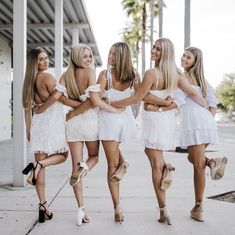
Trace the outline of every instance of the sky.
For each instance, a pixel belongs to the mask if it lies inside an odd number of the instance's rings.
[[[235,0],[191,0],[191,46],[196,46],[202,50],[204,58],[204,68],[205,76],[208,81],[214,88],[220,84],[225,74],[235,73]],[[112,44],[121,40],[121,33],[128,20],[126,15],[121,6],[121,0],[101,0],[97,1],[91,0],[84,0],[87,9],[88,15],[94,34],[102,60],[103,66],[96,71],[106,68],[108,52]],[[180,68],[180,59],[184,49],[184,0],[165,0],[166,7],[163,12],[163,37],[169,38],[175,44],[176,60],[177,64]],[[156,32],[158,28],[158,18],[154,21]],[[147,57],[150,57],[150,48],[146,47],[146,51]],[[154,33],[154,40],[158,39],[158,33]],[[149,62],[146,60],[146,69],[149,69]]]

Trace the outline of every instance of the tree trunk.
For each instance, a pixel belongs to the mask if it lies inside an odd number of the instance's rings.
[[[190,17],[191,19],[190,12],[190,1],[192,0],[185,0],[185,10],[184,25],[184,49],[185,49],[190,46]]]
[[[163,36],[163,0],[159,0],[158,2],[159,6],[159,38]]]

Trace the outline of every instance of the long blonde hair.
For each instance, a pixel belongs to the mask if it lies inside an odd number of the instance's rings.
[[[178,77],[180,72],[176,65],[175,59],[175,55],[174,46],[172,42],[167,38],[160,38],[154,43],[159,43],[161,47],[161,57],[159,61],[155,61],[155,66],[159,68],[160,72],[161,72],[164,79],[164,83],[165,89],[169,89],[171,93],[174,92],[174,91],[177,86],[178,81]]]
[[[114,44],[111,46],[116,48],[116,63],[114,67],[113,66],[113,71],[117,80],[122,83],[128,82],[130,81],[134,81],[136,74],[136,72],[133,66],[132,61],[130,49],[127,43],[123,42],[118,42]]]
[[[34,101],[35,89],[35,85],[36,79],[38,72],[38,60],[39,54],[43,52],[47,54],[47,53],[43,48],[39,47],[32,49],[29,53],[27,57],[27,60],[26,69],[24,81],[22,95],[22,103],[24,108],[30,108],[32,105]]]
[[[188,51],[194,55],[195,59],[195,61],[193,65],[189,68],[185,69],[188,73],[196,79],[197,85],[199,85],[201,89],[204,98],[207,94],[207,87],[205,78],[204,74],[203,63],[203,56],[202,52],[199,48],[193,47],[189,47],[184,51]]]
[[[88,49],[90,51],[92,60],[91,63],[91,67],[94,67],[94,57],[92,51],[87,45],[83,44],[79,44],[77,45],[72,47],[70,54],[69,64],[68,65],[67,70],[63,73],[62,78],[64,79],[69,97],[73,99],[79,99],[80,94],[76,83],[75,72],[76,68],[80,68],[83,69],[82,65],[83,63],[84,53],[85,49]]]

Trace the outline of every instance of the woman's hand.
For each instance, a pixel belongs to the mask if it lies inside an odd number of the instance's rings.
[[[160,107],[152,104],[144,103],[144,109],[145,111],[158,112],[159,108]]]
[[[39,114],[45,111],[42,105],[44,104],[42,103],[38,104],[36,104],[33,109],[33,113],[38,114]]]
[[[26,133],[27,139],[30,143],[30,130],[27,130],[26,128]]]
[[[71,119],[75,116],[77,115],[75,114],[74,110],[72,110],[70,111],[66,114],[66,121],[70,120]]]
[[[170,96],[169,96],[165,99],[167,102],[166,106],[170,106],[170,105],[172,102],[173,98]]]

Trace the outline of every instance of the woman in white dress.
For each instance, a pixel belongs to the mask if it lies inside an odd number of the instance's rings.
[[[208,103],[209,107],[208,109],[200,105],[189,96],[178,89],[172,104],[167,107],[162,107],[163,112],[177,107],[181,108],[181,119],[179,127],[180,132],[178,145],[189,150],[188,160],[193,164],[194,170],[195,205],[191,211],[191,218],[192,218],[198,221],[203,221],[203,207],[202,203],[205,186],[205,168],[207,165],[210,169],[210,173],[212,180],[217,180],[223,177],[227,161],[226,157],[208,159],[205,155],[205,149],[210,144],[216,144],[218,141],[216,124],[214,118],[218,102],[215,96],[213,88],[210,85],[204,78],[202,53],[200,49],[193,47],[188,47],[181,58],[181,65],[184,69],[184,74],[192,88],[199,94],[203,95]],[[148,106],[149,110],[159,109],[159,107],[154,107]]]
[[[181,58],[181,65],[184,69],[185,76],[191,85],[198,93],[202,93],[205,98],[206,96],[209,104],[209,110],[206,109],[200,106],[187,96],[185,98],[185,104],[182,105],[181,110],[181,117],[180,128],[181,132],[180,139],[180,145],[183,147],[187,147],[189,155],[188,158],[193,165],[194,169],[194,179],[195,201],[195,205],[191,211],[191,218],[192,218],[198,221],[204,221],[203,210],[203,205],[202,205],[205,186],[205,166],[210,166],[211,177],[213,180],[217,180],[223,177],[225,168],[227,161],[227,157],[208,159],[205,155],[205,149],[210,144],[215,144],[218,142],[217,131],[217,127],[214,118],[217,102],[212,89],[205,79],[203,67],[203,56],[201,50],[195,47],[188,47]]]
[[[70,180],[70,185],[73,186],[74,193],[78,204],[77,225],[82,225],[82,222],[89,222],[90,220],[85,211],[83,196],[82,177],[96,165],[98,161],[99,146],[98,125],[98,111],[97,107],[100,107],[104,109],[108,112],[115,112],[117,113],[122,111],[122,109],[117,109],[107,104],[99,98],[100,85],[96,83],[96,78],[95,74],[93,53],[89,47],[83,44],[79,44],[71,48],[70,59],[68,67],[61,77],[60,83],[66,87],[69,99],[79,100],[84,102],[87,99],[91,99],[93,106],[78,116],[74,112],[70,112],[70,116],[67,122],[66,134],[72,159],[72,174]],[[88,158],[84,163],[83,158],[83,146],[85,142],[88,154]]]
[[[152,180],[158,203],[160,210],[160,217],[159,222],[166,222],[167,224],[171,224],[170,216],[167,211],[166,202],[166,190],[170,186],[172,179],[172,172],[174,168],[170,163],[166,164],[163,155],[163,151],[175,149],[175,140],[176,134],[175,130],[176,126],[175,110],[170,110],[166,112],[161,112],[163,106],[168,106],[171,104],[173,94],[177,85],[180,84],[192,96],[203,104],[206,104],[203,98],[196,95],[184,80],[178,70],[175,63],[174,47],[171,41],[166,38],[160,38],[155,42],[151,52],[151,57],[155,62],[155,67],[146,71],[142,82],[136,91],[135,95],[129,98],[120,101],[112,102],[112,106],[119,107],[133,104],[143,101],[141,100],[148,101],[148,96],[152,95],[156,98],[154,100],[157,104],[162,106],[157,112],[148,112],[144,110],[142,116],[141,135],[145,148],[145,152],[149,159],[152,170]]]
[[[108,165],[108,171],[107,176],[108,184],[112,199],[115,213],[114,220],[121,223],[124,219],[120,204],[119,186],[119,182],[122,177],[124,172],[128,166],[127,161],[123,160],[123,156],[120,155],[120,143],[131,141],[136,137],[136,122],[130,107],[126,107],[124,111],[120,113],[110,113],[103,109],[99,109],[99,138],[102,142]],[[132,96],[133,91],[137,86],[140,80],[140,78],[133,67],[132,63],[130,50],[127,44],[123,42],[117,42],[111,46],[108,56],[108,70],[101,71],[98,78],[98,84],[100,84],[101,90],[101,94],[108,99],[109,102]]]
[[[53,214],[48,209],[45,193],[45,168],[49,166],[59,164],[63,162],[67,159],[68,152],[68,148],[65,133],[65,117],[62,104],[58,100],[66,90],[57,83],[53,75],[48,72],[49,59],[45,50],[41,48],[35,48],[30,51],[28,57],[23,89],[23,105],[25,112],[25,118],[27,139],[30,143],[31,150],[34,154],[35,158],[35,162],[30,162],[22,172],[24,174],[31,173],[27,179],[27,182],[35,186],[39,200],[39,222],[42,223],[47,219],[52,219]],[[32,114],[32,105],[44,103],[53,95],[53,101],[44,112],[37,114],[36,113]]]

